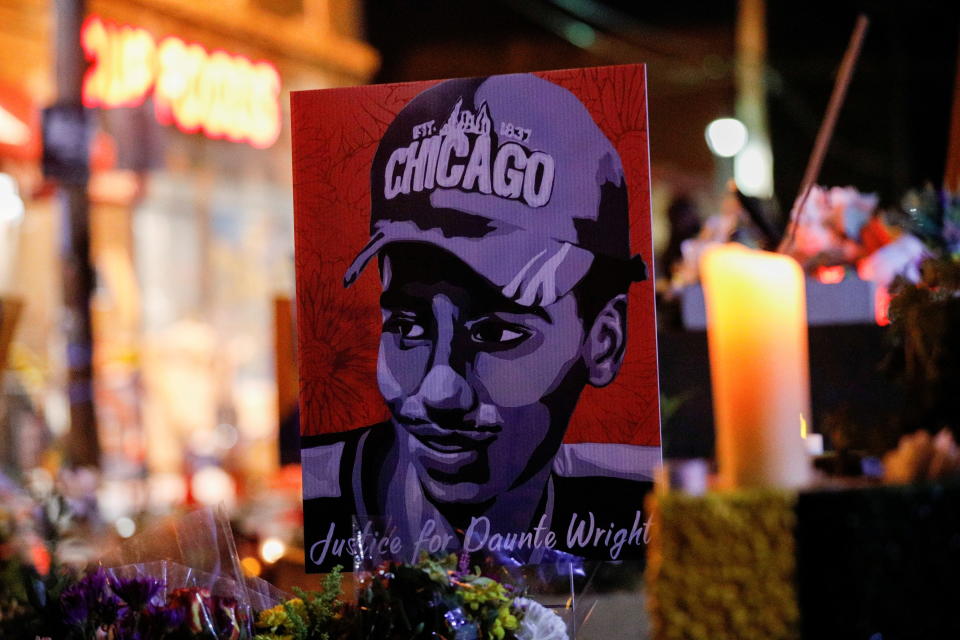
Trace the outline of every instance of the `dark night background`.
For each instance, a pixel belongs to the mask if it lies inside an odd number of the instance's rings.
[[[392,82],[609,64],[647,62],[654,209],[679,194],[716,192],[716,164],[704,141],[704,129],[712,119],[733,114],[736,1],[651,3],[620,0],[500,0],[468,3],[437,0],[367,0],[367,36],[384,58],[376,82]],[[877,191],[885,203],[895,203],[906,190],[929,181],[939,186],[943,178],[960,31],[960,2],[925,0],[809,0],[803,3],[767,2],[767,104],[774,162],[775,194],[781,210],[788,210],[795,197],[858,13],[865,12],[872,21],[818,183],[826,185],[854,185],[862,191]],[[832,422],[855,416],[866,429],[900,412],[901,392],[879,370],[885,351],[884,330],[875,326],[810,328],[813,422],[826,430]],[[713,436],[706,334],[681,330],[663,307],[658,310],[661,392],[667,397],[684,399],[673,416],[664,416],[664,453],[666,457],[711,456]]]
[[[653,172],[683,186],[714,166],[703,141],[703,129],[712,118],[732,113],[734,94],[732,73],[736,1],[651,3],[622,0],[498,0],[487,2],[452,2],[440,0],[367,0],[367,37],[383,54],[383,64],[375,82],[391,82],[607,64],[648,62]],[[960,23],[960,2],[928,0],[810,0],[803,3],[767,2],[768,50],[768,104],[775,165],[776,194],[785,209],[792,202],[832,89],[833,81],[858,13],[865,12],[872,22],[821,176],[821,184],[852,185],[877,192],[887,199],[898,197],[906,188],[942,179]],[[583,24],[594,29],[593,39],[582,32]]]

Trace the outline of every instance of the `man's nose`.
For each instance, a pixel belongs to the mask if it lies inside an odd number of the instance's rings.
[[[475,401],[473,390],[464,376],[464,365],[456,350],[456,328],[458,309],[456,305],[445,296],[439,295],[432,302],[433,312],[436,325],[436,338],[429,368],[421,383],[417,394],[432,421],[442,423],[449,419],[462,420],[462,414],[472,409]]]
[[[428,410],[455,411],[468,411],[472,408],[474,401],[472,389],[462,375],[453,369],[449,364],[435,362],[421,383],[419,394],[424,404]]]

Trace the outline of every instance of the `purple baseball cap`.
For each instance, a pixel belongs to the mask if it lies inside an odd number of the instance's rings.
[[[644,261],[630,252],[627,189],[620,157],[576,96],[560,86],[528,73],[444,81],[417,95],[398,114],[381,139],[371,169],[371,238],[345,273],[344,284],[349,287],[373,256],[392,243],[427,243],[448,251],[502,291],[504,296],[520,304],[546,306],[571,290],[586,274],[598,256],[621,263],[631,281],[646,279]]]

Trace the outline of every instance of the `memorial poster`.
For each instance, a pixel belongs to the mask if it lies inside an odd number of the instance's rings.
[[[326,571],[338,564],[350,569],[358,542],[396,558],[413,560],[422,552],[466,551],[498,554],[526,564],[548,561],[566,553],[591,559],[620,560],[641,557],[650,526],[642,502],[661,457],[650,209],[645,67],[633,65],[299,92],[291,96],[305,546],[307,571]]]

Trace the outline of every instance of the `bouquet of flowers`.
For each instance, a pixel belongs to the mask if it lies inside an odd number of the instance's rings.
[[[61,593],[59,603],[63,612],[64,632],[62,636],[65,640],[96,638],[107,638],[117,640],[145,640],[210,638],[216,640],[239,640],[250,635],[243,632],[250,626],[248,614],[235,597],[212,595],[209,589],[196,587],[182,587],[169,589],[162,579],[146,576],[122,577],[98,567]]]
[[[362,638],[366,640],[420,640],[445,638],[451,640],[567,640],[566,628],[560,617],[532,600],[518,597],[518,588],[484,575],[477,568],[469,572],[454,554],[440,560],[424,556],[415,564],[388,562],[381,564],[361,583],[358,604],[352,605],[340,602],[340,573],[336,571],[328,575],[322,593],[307,593],[298,590],[297,597],[260,613],[256,626],[259,632],[254,640],[339,640],[349,638]]]
[[[67,505],[62,496],[52,494],[40,499],[19,487],[0,473],[0,638],[32,638],[56,627],[57,621],[61,616],[58,606],[59,595],[76,577],[76,572],[61,564],[55,552],[57,544],[68,526]]]
[[[809,270],[824,265],[852,264],[892,241],[892,235],[875,213],[879,198],[874,194],[862,193],[853,187],[824,187],[813,184],[798,216],[794,237],[788,252]]]
[[[230,525],[223,510],[203,509],[162,521],[102,554],[99,564],[87,570],[61,563],[56,552],[59,525],[71,519],[69,503],[58,499],[41,504],[11,483],[0,483],[0,636],[1,638],[50,640],[334,640],[362,638],[366,640],[567,640],[566,625],[554,612],[523,596],[523,590],[510,583],[518,579],[503,567],[468,570],[469,554],[436,559],[425,555],[415,564],[393,561],[368,564],[366,573],[357,564],[359,585],[357,601],[344,600],[339,569],[327,575],[320,593],[295,589],[293,598],[260,579],[246,576],[241,569]]]
[[[56,540],[49,525],[46,537],[37,535],[20,521],[23,513],[49,515],[50,509],[30,508],[30,500],[13,500],[0,506],[0,637],[49,640],[242,640],[252,638],[255,613],[281,602],[286,595],[263,581],[242,575],[229,524],[223,511],[201,510],[162,522],[104,555],[101,565],[85,571],[60,563],[54,552]]]

